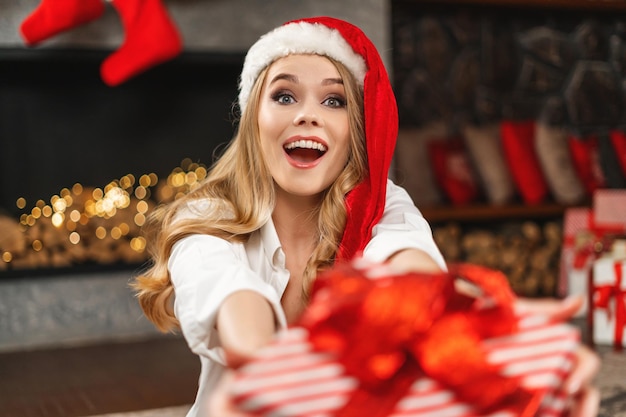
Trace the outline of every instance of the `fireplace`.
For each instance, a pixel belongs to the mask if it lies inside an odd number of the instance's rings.
[[[217,54],[187,54],[153,69],[115,88],[106,87],[99,77],[99,65],[106,56],[106,52],[0,50],[0,139],[1,143],[0,162],[0,207],[16,215],[15,200],[23,196],[29,202],[48,197],[77,182],[87,185],[102,186],[113,179],[129,173],[137,174],[153,172],[164,176],[184,158],[190,158],[197,162],[210,163],[215,146],[229,140],[233,130],[233,122],[229,117],[231,105],[236,96],[236,83],[242,60],[241,56]]]
[[[144,73],[115,88],[106,87],[99,77],[99,65],[110,52],[93,50],[31,50],[7,48],[0,50],[0,213],[4,237],[0,238],[0,276],[35,270],[48,274],[51,270],[116,267],[143,262],[145,257],[139,229],[149,211],[155,204],[174,198],[174,193],[190,187],[205,174],[220,146],[229,141],[235,128],[232,106],[237,94],[237,79],[244,57],[239,53],[186,52],[177,58]],[[10,241],[22,231],[20,242]]]

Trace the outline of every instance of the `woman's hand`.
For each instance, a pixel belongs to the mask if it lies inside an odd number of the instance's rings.
[[[207,417],[253,417],[252,415],[236,409],[229,392],[234,376],[234,371],[227,369],[219,382],[207,400],[209,401],[209,413]]]
[[[573,400],[570,411],[569,417],[596,417],[598,412],[600,399],[599,389],[592,385],[600,367],[600,361],[597,355],[586,346],[582,345],[577,349],[575,366],[565,382],[564,387]],[[582,307],[583,301],[582,297],[570,297],[561,301],[549,299],[536,300],[524,299],[519,299],[515,306],[517,312],[524,313],[544,314],[558,320],[569,320]]]

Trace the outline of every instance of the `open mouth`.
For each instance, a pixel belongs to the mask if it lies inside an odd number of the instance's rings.
[[[294,160],[301,163],[310,163],[322,157],[327,150],[326,146],[318,142],[310,140],[299,140],[290,143],[284,146],[285,152]]]

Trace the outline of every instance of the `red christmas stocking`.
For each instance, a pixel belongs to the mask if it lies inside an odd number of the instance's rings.
[[[610,136],[613,147],[617,155],[620,166],[624,174],[626,175],[626,132],[619,130],[613,130],[610,132]]]
[[[108,86],[115,86],[124,82],[128,79],[154,66],[173,58],[181,52],[182,43],[177,29],[160,0],[112,0],[113,5],[120,15],[125,31],[125,39],[121,47],[104,61],[101,67],[101,77]]]
[[[63,31],[73,28],[93,20],[101,16],[104,11],[104,5],[103,0],[42,0],[39,6],[24,20],[20,26],[20,32],[27,45],[32,46]]]

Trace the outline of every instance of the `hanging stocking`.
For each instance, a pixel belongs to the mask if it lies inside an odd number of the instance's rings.
[[[32,46],[42,41],[59,33],[73,28],[93,20],[101,16],[104,11],[104,5],[103,0],[42,0],[39,6],[24,20],[20,26],[20,32],[27,45]]]
[[[125,31],[125,39],[121,47],[104,61],[101,67],[101,77],[108,86],[115,86],[140,73],[154,66],[173,58],[181,52],[182,44],[178,31],[160,0],[112,0],[113,5],[120,15]]]

